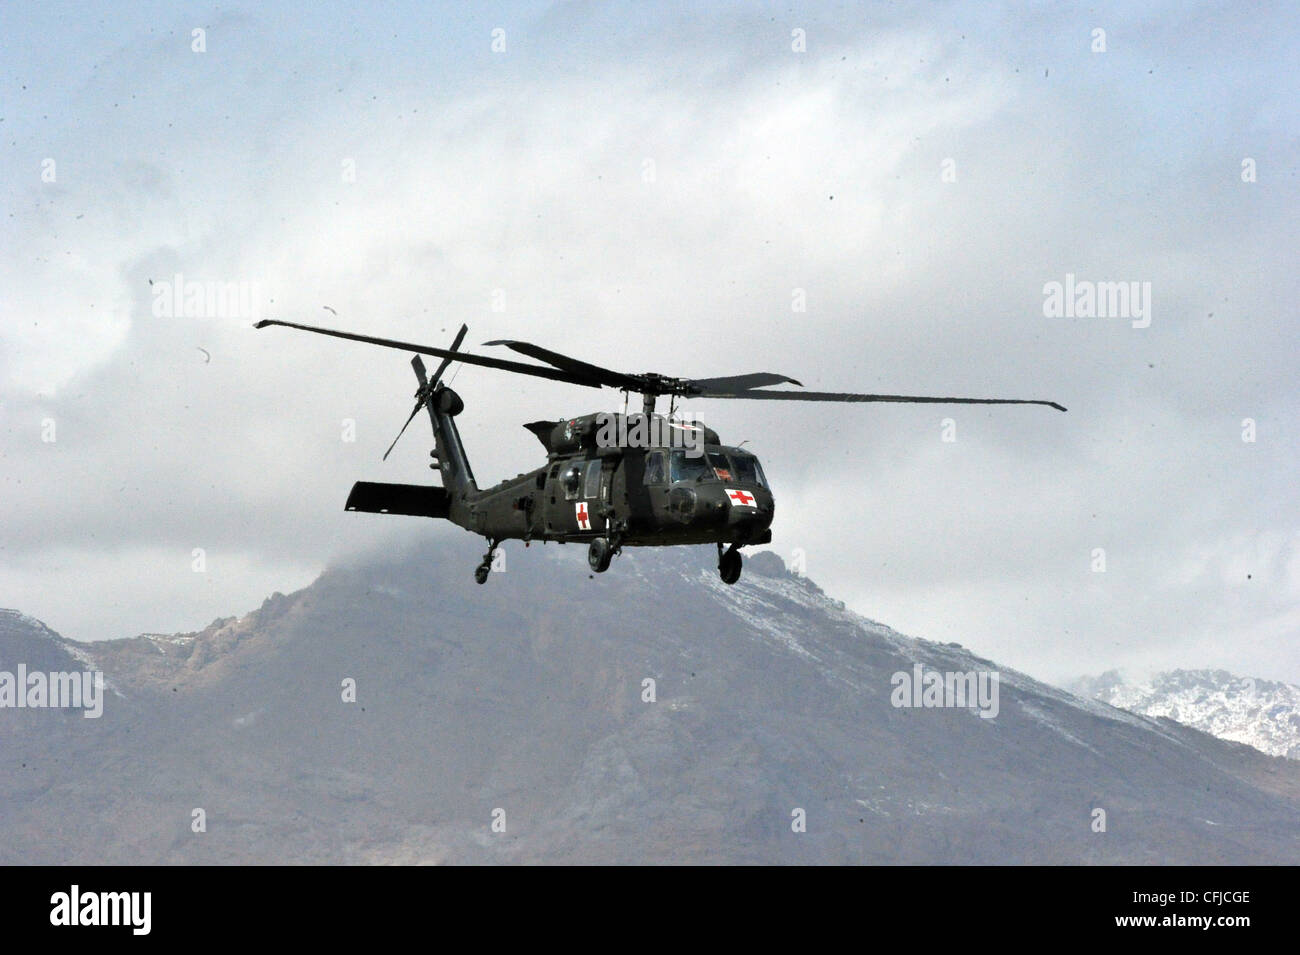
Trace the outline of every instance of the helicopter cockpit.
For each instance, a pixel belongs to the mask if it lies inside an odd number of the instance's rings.
[[[717,482],[751,484],[764,488],[768,486],[760,464],[754,455],[734,448],[709,447],[701,454],[692,455],[684,450],[672,450],[669,461],[669,483],[687,483],[691,484]]]

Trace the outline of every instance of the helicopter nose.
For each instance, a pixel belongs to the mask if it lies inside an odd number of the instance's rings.
[[[774,514],[774,506],[770,494],[755,492],[733,492],[729,492],[728,501],[729,508],[727,522],[729,529],[735,532],[735,540],[752,540],[770,527]]]

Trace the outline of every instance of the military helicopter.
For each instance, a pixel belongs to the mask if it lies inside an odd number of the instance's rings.
[[[730,586],[742,575],[741,547],[772,541],[773,493],[757,457],[739,447],[724,446],[716,432],[700,423],[689,423],[654,411],[659,397],[794,401],[1044,405],[1063,412],[1067,409],[1051,401],[763,390],[777,384],[803,385],[789,376],[765,372],[703,379],[676,378],[654,373],[624,374],[518,340],[487,341],[543,363],[539,365],[459,351],[468,329],[464,324],[447,349],[276,320],[261,320],[254,327],[279,326],[416,353],[410,361],[418,381],[413,411],[384,455],[385,460],[422,408],[429,413],[435,445],[430,466],[441,473],[442,487],[357,481],[347,499],[346,510],[445,519],[488,540],[488,550],[474,572],[479,585],[487,581],[498,544],[509,539],[587,543],[590,569],[602,574],[624,546],[717,545],[719,577]],[[565,420],[538,420],[524,425],[546,449],[546,465],[483,490],[478,487],[454,419],[465,409],[461,397],[440,379],[454,361],[593,388],[607,387],[643,396],[643,412],[590,414]],[[428,375],[421,355],[442,359],[432,376]]]

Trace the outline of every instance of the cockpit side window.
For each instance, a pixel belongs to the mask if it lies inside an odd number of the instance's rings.
[[[665,479],[665,457],[663,452],[647,453],[643,480],[646,485],[656,485],[663,484]]]
[[[671,481],[675,483],[684,481],[689,482],[695,482],[701,479],[712,477],[713,472],[704,455],[690,456],[683,450],[673,450],[671,454],[670,463]]]
[[[565,500],[574,500],[578,498],[581,486],[582,468],[581,463],[574,463],[565,470],[561,482],[564,488]]]
[[[589,499],[593,499],[598,497],[600,493],[600,483],[602,468],[602,461],[599,459],[595,459],[588,462],[586,474],[585,489],[584,496]]]

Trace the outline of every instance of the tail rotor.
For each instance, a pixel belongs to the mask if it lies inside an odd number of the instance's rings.
[[[419,387],[415,393],[416,404],[393,442],[383,456],[385,462],[407,428],[422,409],[426,407],[436,389],[438,382],[454,359],[451,354],[444,357],[431,378],[426,377],[426,370],[421,356],[417,354],[412,359],[411,363],[419,383]],[[467,333],[468,327],[463,324],[456,336],[450,349],[454,353],[459,347]]]

